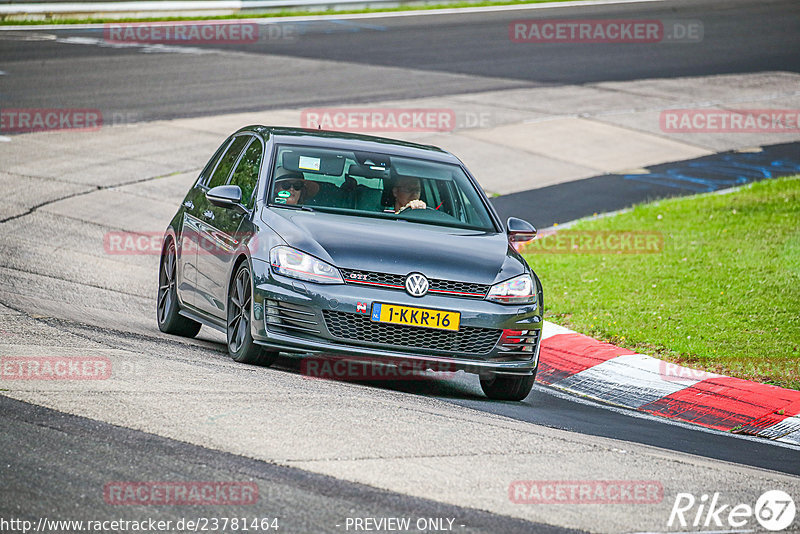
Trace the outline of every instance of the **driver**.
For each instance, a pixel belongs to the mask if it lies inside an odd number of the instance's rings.
[[[315,196],[319,191],[320,187],[318,183],[305,179],[302,173],[281,168],[276,172],[275,185],[276,202],[284,204],[293,205],[303,204]]]
[[[399,177],[392,188],[392,193],[394,197],[394,212],[399,213],[405,209],[424,209],[427,207],[425,202],[420,200],[421,186],[419,177]]]

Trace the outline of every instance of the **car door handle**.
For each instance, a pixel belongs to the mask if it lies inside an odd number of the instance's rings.
[[[188,200],[183,203],[183,205],[184,207],[191,210],[192,209],[194,208],[194,205],[192,201],[190,200]]]

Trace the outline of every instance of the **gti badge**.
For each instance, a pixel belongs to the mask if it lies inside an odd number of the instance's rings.
[[[418,297],[422,297],[427,293],[429,286],[428,279],[420,273],[411,273],[406,277],[405,286],[406,290],[411,296]]]

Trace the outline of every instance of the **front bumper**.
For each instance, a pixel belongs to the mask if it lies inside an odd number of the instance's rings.
[[[350,284],[326,285],[302,282],[272,273],[268,262],[253,259],[254,276],[253,337],[255,342],[274,351],[326,353],[389,363],[414,362],[419,365],[429,365],[433,370],[454,369],[483,375],[496,374],[531,375],[537,369],[542,319],[536,304],[509,306],[482,300],[429,294],[420,298],[411,297],[403,291]],[[415,327],[400,327],[401,336],[386,335],[386,326],[376,326],[385,333],[378,339],[343,337],[341,328],[331,328],[340,335],[332,334],[328,323],[344,318],[363,334],[370,333],[369,311],[375,302],[461,312],[461,323],[458,334]],[[524,335],[511,337],[502,335],[503,330],[523,331]],[[447,349],[449,339],[457,350]]]

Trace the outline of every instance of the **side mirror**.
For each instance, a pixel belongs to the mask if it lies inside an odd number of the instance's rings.
[[[240,187],[235,185],[220,185],[211,189],[206,193],[206,197],[212,205],[228,209],[238,209],[242,211],[247,211],[241,204],[241,199],[242,195]]]
[[[507,231],[509,243],[523,243],[531,241],[537,236],[537,229],[527,221],[517,218],[511,216],[507,221]]]

